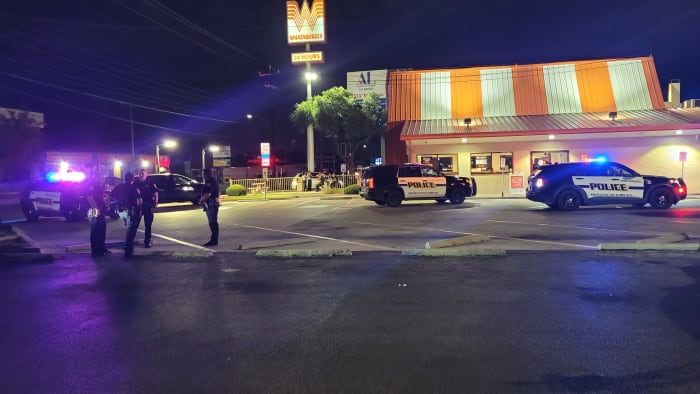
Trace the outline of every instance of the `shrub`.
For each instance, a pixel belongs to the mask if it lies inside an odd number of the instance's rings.
[[[359,194],[360,188],[358,184],[350,184],[343,189],[343,194]]]
[[[247,190],[246,189],[243,185],[237,184],[233,184],[226,188],[226,195],[231,196],[241,196],[246,195]]]

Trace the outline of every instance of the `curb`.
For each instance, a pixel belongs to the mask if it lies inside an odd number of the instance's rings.
[[[298,237],[296,238],[290,238],[277,240],[256,242],[255,243],[243,244],[239,245],[238,250],[263,249],[261,248],[273,247],[305,243],[313,242],[315,239],[308,237]]]
[[[671,251],[696,251],[700,250],[700,244],[695,243],[693,244],[672,244],[650,243],[605,243],[597,245],[599,250],[648,250]]]
[[[303,258],[328,258],[344,256],[352,256],[352,251],[347,249],[343,250],[261,250],[255,253],[257,258],[275,258],[280,259]]]
[[[425,245],[425,249],[443,248],[448,247],[469,244],[484,242],[490,240],[489,236],[484,235],[480,234],[474,234],[449,239],[434,241],[428,241]]]
[[[465,248],[456,248],[454,249],[409,249],[401,251],[401,255],[409,256],[428,257],[469,257],[492,256],[506,256],[506,249]]]

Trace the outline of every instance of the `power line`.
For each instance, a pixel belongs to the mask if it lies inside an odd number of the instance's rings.
[[[16,33],[26,38],[10,41],[8,37],[0,36],[0,39],[5,38],[8,42],[30,48],[34,51],[38,50],[50,56],[55,57],[67,63],[82,66],[86,69],[100,73],[107,74],[105,70],[101,68],[96,68],[79,61],[59,55],[54,52],[35,47],[24,41],[32,41],[45,44],[51,47],[54,51],[57,49],[73,56],[78,52],[83,51],[83,48],[69,42],[58,40],[74,49],[68,50],[57,45],[35,37],[29,34],[5,24],[4,27],[14,30]],[[190,99],[194,96],[195,97],[206,100],[217,100],[210,93],[200,89],[192,88],[176,81],[163,79],[157,74],[149,73],[150,78],[147,82],[155,83],[158,88],[170,94]],[[115,61],[98,54],[91,53],[89,54],[99,59],[106,59],[96,64],[109,68],[116,73],[124,73],[124,71],[116,68],[113,63],[133,71],[142,72],[129,64]],[[126,77],[120,75],[108,74],[110,77],[120,79],[149,88],[154,86],[143,83],[137,80],[147,80],[143,76],[137,75],[138,79]],[[185,86],[190,90],[188,91],[178,88],[173,85]],[[194,93],[196,91],[206,93],[209,97]],[[155,79],[163,80],[164,82],[159,81]]]
[[[110,98],[65,87],[37,80],[2,71],[0,71],[0,74],[13,78],[40,85],[62,90],[81,95],[115,103],[132,106],[144,109],[181,116],[200,119],[232,124],[237,124],[241,122],[236,121],[205,117],[198,116],[175,112],[124,101]]]
[[[194,30],[231,49],[251,59],[264,65],[269,66],[269,62],[266,62],[246,52],[224,40],[184,17],[174,11],[156,0],[144,0],[147,4],[172,17]]]
[[[126,122],[159,129],[183,133],[195,135],[201,135],[222,137],[226,137],[226,136],[218,134],[191,131],[166,127],[153,124],[135,121],[125,118],[94,111],[88,110],[87,109],[72,105],[59,101],[36,95],[19,90],[0,85],[0,89],[1,89],[22,95],[45,101],[58,105],[84,112],[103,117]]]
[[[148,20],[168,31],[204,49],[209,52],[220,56],[225,59],[235,63],[240,64],[227,56],[193,39],[170,28],[150,17],[127,5],[123,3],[119,0],[113,0],[113,1],[136,14],[139,15]]]

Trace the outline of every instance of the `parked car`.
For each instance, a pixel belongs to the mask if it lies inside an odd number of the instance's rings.
[[[87,190],[87,184],[83,181],[52,181],[45,179],[34,181],[29,183],[22,192],[20,196],[20,207],[27,220],[32,221],[37,219],[41,216],[63,216],[68,221],[76,221],[86,219],[89,206],[86,196]],[[106,203],[110,205],[111,200],[109,191],[105,189],[104,198]],[[105,213],[112,218],[119,217],[114,209]]]
[[[687,197],[687,189],[683,178],[643,175],[619,163],[603,161],[593,161],[591,162],[575,162],[545,165],[535,170],[529,178],[527,196],[530,200],[544,203],[553,209],[571,210],[588,205],[619,204],[629,204],[641,207],[648,203],[655,209],[666,209]]]
[[[477,191],[475,179],[445,175],[440,173],[430,166],[412,163],[401,165],[384,165],[368,167],[364,170],[361,182],[360,195],[366,199],[373,201],[377,204],[395,207],[399,206],[403,200],[426,199],[433,199],[440,203],[444,203],[448,200],[453,204],[462,204],[466,197],[474,197]]]
[[[180,202],[190,202],[198,205],[203,186],[201,182],[179,174],[163,173],[165,174],[149,174],[146,181],[156,184],[158,191],[159,203]]]

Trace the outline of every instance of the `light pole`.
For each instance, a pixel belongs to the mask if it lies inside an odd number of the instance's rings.
[[[156,173],[160,174],[160,146],[161,144],[157,144],[156,147]],[[173,140],[164,140],[162,144],[163,146],[167,148],[172,148],[176,146],[178,144]]]
[[[206,153],[207,148],[203,148],[205,149],[202,149],[202,177],[204,180],[204,170],[206,167],[205,163]],[[218,152],[221,148],[217,145],[210,145],[207,149],[211,152]]]
[[[307,166],[309,172],[314,171],[315,167],[314,152],[314,142],[313,125],[309,124],[307,127]],[[311,71],[311,66],[310,62],[306,62],[306,69],[305,78],[307,82],[307,101],[312,101],[311,81],[318,79],[318,75],[314,72]],[[309,51],[310,44],[306,44],[307,51]]]

